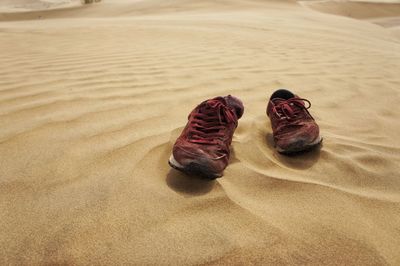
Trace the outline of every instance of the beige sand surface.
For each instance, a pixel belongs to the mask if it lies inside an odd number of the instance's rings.
[[[291,1],[231,0],[149,0],[143,1],[111,0],[81,8],[50,11],[30,12],[0,14],[0,39],[0,264],[94,264],[180,265],[184,264],[271,265],[400,265],[400,36],[393,30],[369,22],[317,12]],[[197,103],[209,97],[232,94],[243,99],[246,109],[234,137],[231,162],[222,178],[212,182],[197,180],[170,169],[167,163],[173,142],[186,122],[187,115]],[[313,103],[311,111],[320,125],[324,140],[322,149],[295,157],[284,157],[274,152],[269,121],[265,114],[267,99],[274,90],[281,87],[290,88]]]

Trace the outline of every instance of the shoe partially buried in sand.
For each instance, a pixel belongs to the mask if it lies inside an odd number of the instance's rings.
[[[319,133],[319,127],[311,115],[308,110],[311,106],[310,101],[300,98],[289,91],[284,89],[281,89],[274,92],[270,98],[266,112],[271,121],[271,125],[273,132],[274,141],[278,152],[288,154],[309,150],[320,144],[322,139]]]
[[[230,154],[230,147],[232,140],[233,134],[244,111],[244,107],[242,103],[238,98],[229,95],[224,97],[218,97],[204,101],[200,104],[190,113],[187,124],[173,147],[173,151],[169,161],[170,166],[186,173],[212,179],[222,176],[223,171],[228,165]]]

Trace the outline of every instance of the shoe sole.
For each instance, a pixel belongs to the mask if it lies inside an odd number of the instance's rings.
[[[209,167],[195,162],[191,162],[187,165],[182,165],[178,162],[176,160],[173,155],[171,155],[168,161],[169,165],[173,168],[187,174],[198,176],[209,179],[214,179],[218,178],[222,176],[222,173],[213,173],[213,172],[209,170]]]
[[[311,143],[309,143],[305,144],[303,140],[300,140],[290,145],[290,148],[283,149],[278,146],[276,148],[279,153],[286,154],[290,154],[302,152],[309,151],[313,149],[319,145],[322,141],[323,139],[320,135],[316,140]]]

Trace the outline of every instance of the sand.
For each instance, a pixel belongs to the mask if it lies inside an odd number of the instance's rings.
[[[391,6],[384,13],[382,4],[376,9],[379,16],[360,2],[355,7],[361,20],[337,15],[337,7],[347,3],[335,2],[334,8],[325,5],[323,13],[310,6],[290,1],[234,0],[218,1],[176,0],[110,1],[85,6],[52,10],[12,11],[11,1],[0,2],[7,11],[0,15],[0,264],[23,265],[54,264],[81,265],[89,264],[98,265],[132,264],[139,265],[400,265],[400,259],[400,95],[400,30]],[[204,99],[229,94],[239,97],[245,103],[245,112],[233,139],[231,162],[222,178],[209,182],[186,176],[170,168],[167,163],[173,143],[185,124],[189,112]],[[276,88],[288,88],[312,102],[311,112],[320,126],[325,141],[320,149],[293,157],[280,156],[274,149],[269,119],[264,115],[268,97]],[[374,24],[369,20],[390,18],[390,27]]]

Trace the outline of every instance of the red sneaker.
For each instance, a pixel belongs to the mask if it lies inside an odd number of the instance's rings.
[[[322,140],[319,134],[319,128],[314,119],[308,111],[311,106],[310,101],[298,97],[288,90],[281,89],[274,92],[270,98],[266,111],[271,121],[274,139],[278,152],[285,153],[293,153],[308,150],[318,145]],[[306,102],[309,106],[304,106]]]
[[[229,95],[224,97],[218,97],[204,101],[193,110],[188,117],[188,123],[177,140],[173,147],[173,151],[169,161],[170,166],[178,170],[188,173],[212,179],[222,176],[222,173],[228,164],[230,153],[230,145],[232,141],[233,134],[244,111],[244,107],[242,103],[238,98]]]

